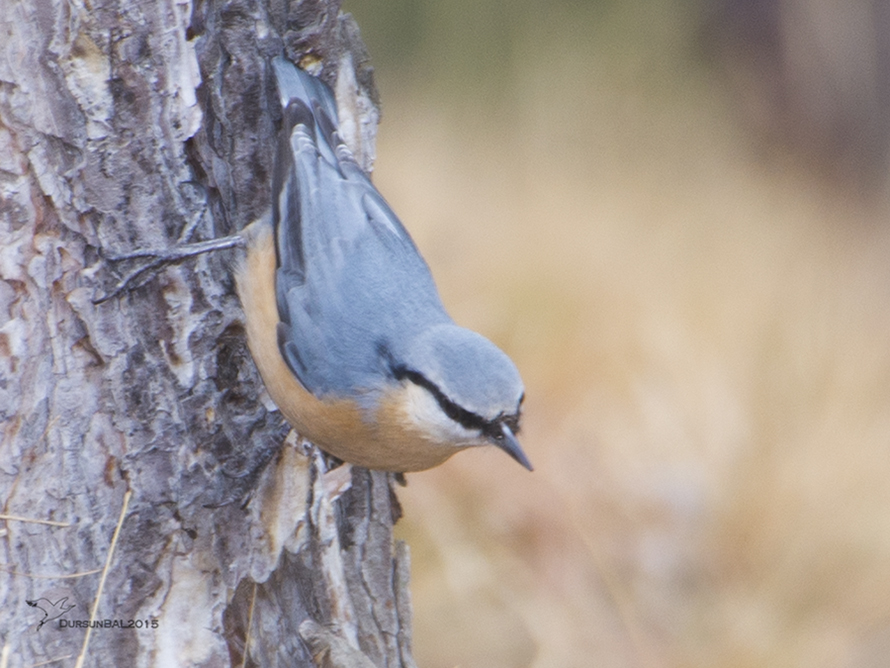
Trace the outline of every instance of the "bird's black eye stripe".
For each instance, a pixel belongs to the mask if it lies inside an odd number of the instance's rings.
[[[446,415],[466,428],[483,430],[488,423],[485,419],[459,406],[445,396],[437,386],[420,373],[402,366],[393,369],[396,379],[400,380],[407,379],[419,386],[424,387],[433,395]]]
[[[514,434],[518,432],[518,414],[509,416],[501,415],[490,421],[458,405],[452,401],[433,383],[422,374],[403,366],[399,366],[392,369],[396,379],[401,380],[406,379],[428,390],[436,400],[446,415],[466,428],[478,430],[488,437],[500,440],[503,436],[500,425],[505,422]]]

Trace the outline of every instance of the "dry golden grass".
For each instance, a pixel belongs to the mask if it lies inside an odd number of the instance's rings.
[[[734,124],[723,95],[704,72],[679,75],[665,84],[634,78],[633,56],[598,62],[550,44],[548,61],[518,65],[510,104],[493,107],[469,100],[445,110],[432,86],[401,87],[380,72],[385,104],[375,181],[418,240],[455,320],[489,335],[516,360],[528,387],[522,440],[537,470],[530,475],[498,451],[464,453],[433,472],[410,475],[400,530],[412,547],[416,654],[423,668],[575,667],[873,667],[890,663],[890,238],[886,210],[849,201],[773,156],[758,156]]]

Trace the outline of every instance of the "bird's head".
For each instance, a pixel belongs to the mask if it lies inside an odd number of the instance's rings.
[[[524,387],[517,368],[508,356],[486,338],[474,332],[452,324],[441,324],[429,328],[415,338],[399,360],[393,360],[393,372],[397,379],[408,384],[410,406],[409,413],[417,426],[429,434],[432,439],[463,447],[495,444],[527,469],[533,470],[515,435],[519,432],[520,410],[524,395]]]

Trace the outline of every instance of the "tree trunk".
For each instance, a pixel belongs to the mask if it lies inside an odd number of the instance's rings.
[[[274,0],[107,2],[0,0],[0,431],[0,639],[14,667],[67,658],[55,665],[120,666],[412,666],[406,547],[392,544],[392,526],[399,513],[391,475],[344,466],[327,471],[323,456],[292,434],[266,395],[249,354],[230,270],[235,251],[207,255],[143,276],[141,284],[97,305],[140,260],[112,263],[107,256],[222,236],[243,227],[269,208],[272,155],[279,112],[268,58],[283,51],[295,62],[315,65],[337,94],[345,138],[370,170],[377,114],[371,73],[357,28],[335,0]]]

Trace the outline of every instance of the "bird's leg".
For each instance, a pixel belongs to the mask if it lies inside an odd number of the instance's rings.
[[[105,256],[105,260],[112,262],[118,262],[139,259],[147,259],[145,263],[127,273],[108,294],[92,300],[96,304],[100,304],[117,296],[129,288],[135,280],[147,273],[169,264],[177,263],[185,259],[209,252],[244,246],[245,240],[241,233],[212,240],[180,245],[165,249],[141,249],[128,253],[117,255]]]

